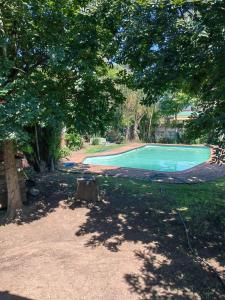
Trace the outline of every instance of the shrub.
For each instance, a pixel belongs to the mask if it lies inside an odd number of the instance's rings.
[[[111,130],[106,133],[106,137],[107,141],[112,142],[110,143],[114,143],[121,144],[124,140],[125,139],[120,132],[113,130]]]
[[[82,138],[78,133],[74,132],[72,133],[67,133],[65,137],[67,144],[68,148],[71,150],[78,150],[82,148],[83,144],[83,140]]]
[[[160,137],[157,141],[157,143],[168,144],[173,142],[168,138],[166,137]]]
[[[56,156],[57,160],[65,157],[70,155],[71,151],[72,150],[67,147],[63,147],[63,148],[57,150]]]
[[[94,145],[99,145],[100,141],[99,142],[99,138],[93,138],[91,144]]]

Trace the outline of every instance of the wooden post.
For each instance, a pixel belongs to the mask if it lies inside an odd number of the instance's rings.
[[[78,178],[77,181],[77,186],[75,196],[76,199],[83,200],[89,202],[93,202],[98,201],[99,197],[99,191],[96,180],[96,179],[92,177],[90,178]]]

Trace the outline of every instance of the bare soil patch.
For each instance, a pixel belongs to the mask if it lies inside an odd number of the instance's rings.
[[[184,229],[175,212],[168,208],[170,199],[163,193],[159,192],[157,197],[149,193],[144,194],[136,193],[128,194],[123,190],[122,180],[116,187],[111,185],[102,176],[98,179],[102,196],[102,201],[94,203],[87,203],[80,201],[73,202],[71,197],[73,194],[76,175],[72,174],[56,173],[52,175],[43,175],[38,181],[38,187],[41,191],[39,199],[33,200],[26,209],[26,214],[19,224],[9,224],[0,226],[0,300],[37,300],[54,299],[75,300],[92,299],[101,300],[174,299],[225,299],[223,286],[214,273],[198,262],[193,259],[188,250]],[[204,258],[223,276],[225,267],[224,246],[222,237],[214,236],[214,240],[204,241],[204,237],[192,240],[194,248],[198,250],[199,255]]]

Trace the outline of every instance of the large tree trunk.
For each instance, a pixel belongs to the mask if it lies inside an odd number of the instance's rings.
[[[4,157],[4,164],[6,181],[7,189],[7,197],[8,201],[7,206],[7,217],[11,219],[15,218],[18,210],[22,208],[22,201],[17,170],[16,163],[14,148],[14,144],[13,141],[5,141],[3,145]]]

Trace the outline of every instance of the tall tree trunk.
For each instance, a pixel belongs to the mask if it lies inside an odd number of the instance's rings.
[[[135,121],[133,128],[133,138],[135,142],[139,142],[140,141],[139,134],[139,130],[138,129],[140,121],[138,120],[139,121]]]
[[[40,154],[39,142],[38,135],[37,125],[35,123],[34,131],[35,129],[35,142],[36,144],[37,158],[39,165],[41,161]]]
[[[130,139],[130,126],[128,125],[126,129],[126,135],[125,139],[128,143]]]
[[[153,117],[155,110],[155,105],[153,105],[153,107],[151,111],[150,112],[149,120],[148,133],[148,142],[151,142],[151,135],[152,125]]]
[[[3,146],[4,156],[4,161],[5,173],[7,189],[7,217],[11,219],[15,218],[18,210],[22,208],[22,201],[17,170],[16,163],[14,148],[14,142],[9,140],[4,142]]]
[[[67,146],[65,135],[66,133],[66,127],[63,127],[61,131],[60,142],[60,148],[63,148]]]

